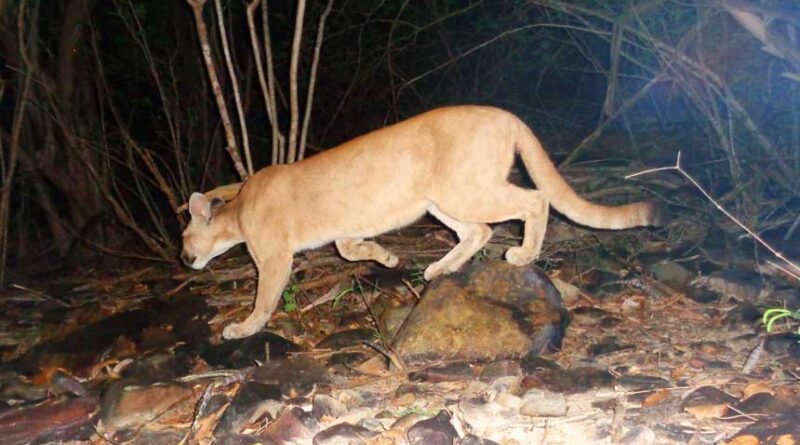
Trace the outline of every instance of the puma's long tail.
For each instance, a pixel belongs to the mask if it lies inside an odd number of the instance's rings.
[[[546,152],[541,143],[525,123],[516,118],[518,125],[516,140],[516,148],[538,189],[546,193],[553,208],[576,223],[599,229],[622,229],[643,226],[657,226],[663,223],[662,211],[652,203],[642,202],[618,206],[606,206],[595,204],[578,195],[558,171]]]

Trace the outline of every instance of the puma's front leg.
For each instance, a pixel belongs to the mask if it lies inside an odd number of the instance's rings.
[[[258,258],[254,257],[258,271],[258,286],[253,311],[243,322],[230,324],[224,328],[222,336],[226,339],[235,339],[249,336],[262,329],[269,320],[278,303],[290,276],[292,263],[292,256],[291,251],[279,254],[269,255]]]

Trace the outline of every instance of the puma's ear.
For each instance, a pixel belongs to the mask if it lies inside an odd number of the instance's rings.
[[[227,202],[223,199],[218,197],[214,197],[211,201],[210,205],[212,209],[216,209],[220,207],[226,203]]]
[[[192,219],[200,219],[206,223],[209,223],[211,219],[211,205],[207,198],[203,194],[195,192],[190,197],[188,206]]]

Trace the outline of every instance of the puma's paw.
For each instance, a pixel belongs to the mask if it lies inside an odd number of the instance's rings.
[[[443,267],[437,262],[429,265],[425,270],[423,276],[425,280],[429,282],[436,278],[444,273]]]
[[[225,340],[237,339],[249,336],[255,333],[259,329],[254,329],[250,328],[243,323],[233,323],[228,325],[224,328],[222,336]]]
[[[397,256],[392,254],[390,254],[381,262],[385,267],[389,268],[393,268],[397,266],[399,262],[399,260]]]
[[[532,254],[521,247],[510,247],[506,252],[505,257],[508,262],[513,265],[518,266],[523,266],[528,264],[534,259]]]

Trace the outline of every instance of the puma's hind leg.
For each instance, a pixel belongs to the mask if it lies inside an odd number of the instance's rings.
[[[522,220],[524,224],[524,234],[521,246],[509,248],[506,254],[506,260],[510,263],[518,266],[528,264],[539,256],[542,246],[548,218],[549,208],[549,199],[543,191],[526,189],[509,184],[504,184],[499,186],[477,190],[462,201],[441,205],[441,210],[461,221],[467,221],[485,223],[496,223],[514,219]]]
[[[398,257],[388,250],[373,241],[365,241],[362,239],[354,238],[352,239],[339,239],[335,241],[337,249],[342,257],[349,261],[373,260],[389,268],[395,267],[398,263]]]
[[[543,198],[532,204],[532,208],[528,213],[524,215],[524,232],[522,244],[523,245],[509,248],[506,252],[505,258],[511,264],[519,266],[526,265],[538,258],[542,248],[545,233],[548,220],[549,208],[549,201],[545,198]]]
[[[424,272],[424,278],[429,281],[441,274],[455,272],[489,241],[492,235],[492,230],[488,225],[480,223],[471,223],[460,221],[451,217],[444,213],[437,207],[433,204],[428,210],[431,214],[448,227],[455,231],[459,239],[459,243],[441,259],[429,265]]]

